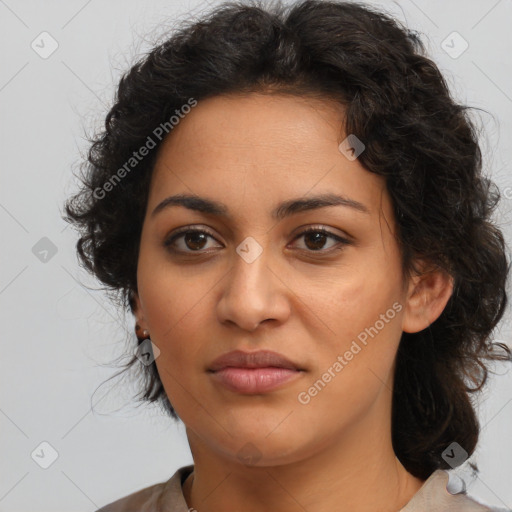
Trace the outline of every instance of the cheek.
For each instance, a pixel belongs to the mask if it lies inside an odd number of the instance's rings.
[[[145,316],[150,327],[152,341],[158,346],[162,354],[172,366],[177,366],[186,359],[193,361],[199,349],[194,340],[205,336],[206,322],[204,304],[208,301],[207,293],[212,287],[203,285],[192,286],[189,281],[187,285],[181,283],[179,279],[174,279],[167,284],[164,279],[154,283],[149,293],[145,295]]]
[[[355,270],[346,276],[337,283],[331,284],[329,292],[325,287],[318,291],[317,296],[311,299],[311,304],[316,304],[316,308],[329,327],[333,338],[336,342],[335,349],[342,349],[350,340],[355,339],[376,323],[379,330],[387,330],[396,318],[398,306],[393,309],[393,303],[401,301],[401,295],[392,273],[388,272],[380,274],[374,266],[372,271],[369,266],[363,268],[363,271]],[[381,315],[384,315],[386,329],[382,329]]]
[[[145,318],[151,328],[151,332],[157,342],[164,344],[166,337],[171,336],[174,329],[179,327],[181,323],[190,322],[190,318],[201,308],[201,302],[215,283],[213,277],[206,272],[198,273],[198,266],[180,266],[172,262],[170,258],[163,248],[156,247],[148,235],[143,233],[138,263],[137,276],[138,288]]]
[[[200,325],[204,325],[204,303],[208,299],[207,295],[214,285],[205,275],[203,279],[198,279],[177,270],[177,267],[173,268],[168,263],[159,261],[149,252],[141,251],[138,269],[138,288],[145,319],[148,325],[152,340],[160,350],[160,355],[156,361],[159,371],[164,368],[172,373],[180,373],[186,361],[201,361],[196,357],[199,348],[195,346],[194,339],[201,335]],[[161,374],[162,380],[165,376]]]
[[[400,280],[401,276],[398,268],[390,269],[387,262],[380,263],[369,259],[355,266],[338,281],[331,284],[329,290],[325,287],[317,290],[316,296],[310,298],[310,304],[314,306],[318,314],[329,328],[324,330],[325,336],[317,336],[316,348],[318,356],[312,376],[311,383],[321,378],[320,387],[326,382],[325,390],[329,389],[326,394],[322,387],[323,403],[328,404],[330,399],[342,399],[350,403],[377,392],[379,388],[389,377],[402,332],[401,327],[401,318],[403,309]]]

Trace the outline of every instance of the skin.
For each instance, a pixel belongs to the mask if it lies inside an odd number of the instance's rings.
[[[140,327],[148,330],[160,353],[155,361],[167,395],[185,426],[195,466],[183,489],[187,504],[201,512],[333,511],[399,511],[425,482],[408,473],[394,454],[391,441],[391,406],[394,360],[402,332],[419,332],[439,317],[453,291],[452,279],[441,271],[411,276],[404,283],[391,201],[383,178],[365,170],[357,159],[351,161],[337,148],[343,139],[343,109],[333,101],[275,94],[220,95],[200,102],[173,130],[160,148],[150,188],[139,253],[135,317]],[[299,377],[270,392],[250,396],[230,391],[215,382],[206,369],[217,356],[235,349],[250,351],[268,349],[281,353],[305,369]],[[397,302],[403,307],[308,404],[298,403],[298,393],[308,390],[366,328],[371,326]],[[280,202],[324,193],[338,193],[364,204],[369,214],[344,206],[332,206],[300,212],[277,221],[269,213]],[[182,206],[172,206],[153,216],[151,212],[164,198],[177,193],[193,194],[225,203],[231,218],[196,212]],[[174,247],[183,254],[173,253],[163,242],[185,225],[207,230],[213,237],[174,240]],[[263,249],[261,255],[249,264],[234,250],[248,237],[253,237]],[[319,240],[300,233],[307,227],[322,227],[353,242],[345,245],[329,237]],[[249,442],[254,458],[252,463],[243,462],[237,454]]]

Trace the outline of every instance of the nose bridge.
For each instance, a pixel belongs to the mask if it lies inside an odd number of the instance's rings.
[[[225,286],[218,308],[219,319],[224,322],[230,321],[245,329],[253,331],[262,321],[269,319],[283,320],[287,310],[285,297],[280,293],[279,281],[273,269],[272,250],[268,247],[262,245],[264,237],[261,237],[262,244],[252,237],[247,237],[236,247],[231,270],[226,277]]]

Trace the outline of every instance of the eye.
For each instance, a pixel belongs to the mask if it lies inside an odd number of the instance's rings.
[[[208,237],[216,240],[214,236],[206,230],[194,228],[186,227],[171,235],[171,236],[164,241],[164,246],[173,252],[180,253],[200,253],[206,248]],[[304,237],[306,247],[298,249],[310,252],[322,252],[322,253],[340,250],[353,242],[335,234],[322,227],[310,227],[295,237],[294,241]],[[325,244],[329,239],[335,243],[329,248],[325,249]]]
[[[306,248],[305,250],[309,252],[327,252],[342,250],[347,245],[353,243],[349,240],[331,232],[322,227],[310,227],[299,234],[294,240],[297,240],[304,236]],[[328,239],[335,242],[330,248],[324,249],[325,244]]]
[[[208,237],[215,239],[210,233],[204,230],[186,227],[175,233],[164,241],[164,246],[174,252],[188,253],[199,252],[205,248]],[[176,247],[176,241],[180,239],[181,244],[180,247]]]

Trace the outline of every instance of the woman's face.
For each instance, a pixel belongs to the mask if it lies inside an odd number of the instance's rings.
[[[168,398],[190,433],[211,451],[235,461],[245,454],[260,466],[300,460],[335,442],[354,429],[364,429],[377,419],[381,428],[389,425],[393,365],[404,322],[406,291],[402,285],[401,259],[395,236],[395,221],[383,178],[365,170],[351,154],[340,151],[343,110],[335,103],[281,95],[251,95],[210,98],[200,102],[174,128],[161,147],[153,174],[141,240],[138,268],[137,318],[161,352],[155,361]],[[241,391],[227,387],[209,368],[219,355],[238,349],[247,352],[270,350],[285,356],[301,368],[272,390]],[[225,214],[200,211],[174,204],[154,210],[163,200],[180,193],[224,205]],[[322,196],[341,196],[348,201],[326,207],[313,202],[307,207],[277,208]],[[169,241],[183,227],[203,231],[203,235],[186,234]],[[328,233],[301,234],[308,228],[325,229]]]

